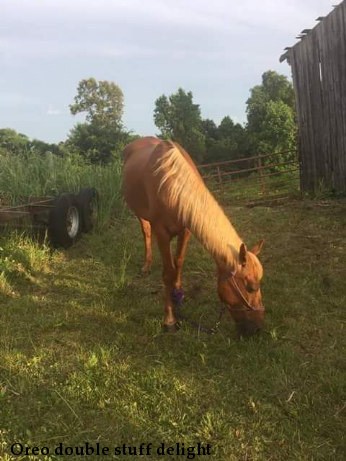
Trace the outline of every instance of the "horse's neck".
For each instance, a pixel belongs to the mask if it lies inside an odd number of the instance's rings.
[[[228,268],[234,269],[238,261],[239,251],[242,241],[222,209],[205,185],[203,181],[196,175],[197,181],[186,181],[180,189],[179,200],[177,200],[178,214],[184,224],[206,248],[220,266],[224,265]]]
[[[198,214],[198,220],[190,220],[190,230],[203,245],[212,256],[220,268],[221,267],[234,270],[238,261],[239,251],[242,241],[236,231],[223,211],[216,201],[208,191],[209,196],[206,206],[198,200],[195,201],[195,208],[193,215]]]

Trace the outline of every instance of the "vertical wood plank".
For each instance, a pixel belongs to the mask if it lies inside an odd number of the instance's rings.
[[[290,62],[296,98],[297,110],[297,116],[299,127],[299,140],[298,145],[301,164],[301,186],[302,190],[316,189],[322,179],[327,187],[333,187],[339,191],[346,191],[346,0],[344,0],[305,37],[290,50]]]

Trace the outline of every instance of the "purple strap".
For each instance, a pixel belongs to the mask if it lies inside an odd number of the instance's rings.
[[[184,292],[182,288],[173,288],[171,294],[172,301],[175,307],[176,306],[181,306],[183,302],[184,294]]]

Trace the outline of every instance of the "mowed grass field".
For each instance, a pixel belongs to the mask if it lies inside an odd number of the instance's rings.
[[[238,461],[289,461],[346,460],[346,295],[345,270],[346,200],[288,200],[282,206],[234,207],[224,198],[223,204],[233,224],[249,246],[264,237],[266,241],[261,258],[264,267],[263,296],[267,311],[265,331],[247,340],[238,338],[230,316],[226,313],[218,333],[210,336],[184,325],[176,335],[162,334],[163,300],[160,259],[156,247],[152,274],[146,279],[139,275],[143,260],[143,243],[138,221],[126,215],[109,226],[84,237],[71,249],[52,252],[23,238],[1,238],[0,249],[6,253],[10,275],[2,280],[0,301],[0,460],[116,459],[123,460],[143,458],[139,456],[109,454],[105,456],[12,455],[10,448],[14,442],[53,449],[62,442],[64,446],[83,446],[85,442],[109,447],[111,453],[115,446],[139,447],[141,443],[153,443],[152,459],[174,460],[187,458],[186,454],[158,456],[154,451],[163,441],[166,447],[184,443],[186,447],[210,444],[212,453],[194,459]],[[193,238],[187,253],[184,275],[186,297],[183,311],[194,319],[213,326],[219,311],[214,263],[202,246]]]

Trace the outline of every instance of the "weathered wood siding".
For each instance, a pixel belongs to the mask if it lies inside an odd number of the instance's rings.
[[[338,191],[346,191],[346,1],[344,0],[310,32],[297,44],[291,48],[288,57],[292,70],[293,80],[296,96],[299,131],[299,148],[301,164],[301,190],[312,190],[317,188],[321,183]]]

